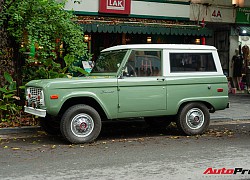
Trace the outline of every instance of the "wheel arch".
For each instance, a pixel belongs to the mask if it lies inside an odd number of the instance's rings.
[[[199,103],[203,104],[208,108],[210,113],[216,112],[215,111],[215,107],[214,109],[213,105],[208,102],[204,101],[184,101],[186,102],[182,102],[179,106],[178,110],[178,114],[180,110],[186,105],[190,103]]]
[[[63,103],[63,104],[59,112],[60,116],[61,115],[70,107],[74,105],[81,104],[89,105],[90,106],[96,110],[99,114],[102,120],[105,119],[109,118],[108,117],[101,105],[93,98],[91,97],[72,97],[68,99]]]

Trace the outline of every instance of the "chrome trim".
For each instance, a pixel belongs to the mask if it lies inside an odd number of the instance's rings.
[[[205,116],[202,110],[198,108],[193,108],[189,110],[186,115],[186,122],[187,126],[191,129],[196,130],[201,128],[205,122]]]
[[[46,110],[40,109],[36,109],[32,107],[30,107],[24,106],[24,112],[35,115],[41,117],[45,117],[46,115]]]
[[[74,117],[73,118],[71,122],[71,130],[72,132],[75,136],[84,138],[89,136],[93,131],[95,125],[93,120],[92,117],[85,113],[81,113],[79,114],[78,114]]]
[[[28,87],[27,90],[26,101],[27,99],[30,107],[32,103],[36,103],[38,107],[39,106],[45,106],[45,103],[43,90],[42,88],[32,87]],[[30,97],[28,97],[28,94],[30,94]],[[40,99],[38,99],[38,96],[40,96]]]

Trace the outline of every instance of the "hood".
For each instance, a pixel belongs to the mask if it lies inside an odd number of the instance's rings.
[[[100,86],[104,87],[111,86],[115,86],[117,83],[117,77],[106,77],[91,76],[87,77],[81,77],[63,78],[49,79],[33,80],[27,83],[26,86],[27,87],[31,87],[29,86],[36,87],[46,88],[57,89],[68,89],[77,88],[96,87],[100,87]]]

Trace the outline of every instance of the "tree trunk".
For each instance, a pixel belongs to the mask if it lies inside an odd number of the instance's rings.
[[[3,87],[5,84],[4,78],[3,76],[4,72],[7,72],[14,76],[15,72],[13,57],[13,49],[11,46],[10,38],[9,37],[6,30],[7,29],[6,24],[7,23],[3,23],[3,26],[0,26],[0,87]],[[4,13],[3,10],[3,6],[5,2],[5,0],[0,0],[0,14]]]
[[[0,26],[0,87],[3,87],[6,83],[5,79],[4,78],[4,72],[5,72],[9,73],[16,82],[17,86],[17,90],[16,95],[20,97],[22,93],[21,92],[19,88],[22,84],[22,73],[21,69],[23,64],[23,59],[20,55],[19,50],[19,44],[17,44],[13,38],[8,34],[7,29],[8,23],[4,21],[3,26]],[[4,11],[3,6],[5,2],[5,0],[0,0],[0,14],[4,13]],[[21,105],[22,103],[23,105],[23,101],[17,101],[17,104]]]

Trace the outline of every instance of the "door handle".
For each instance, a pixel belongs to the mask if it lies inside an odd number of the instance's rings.
[[[157,81],[165,81],[165,78],[157,78]]]

